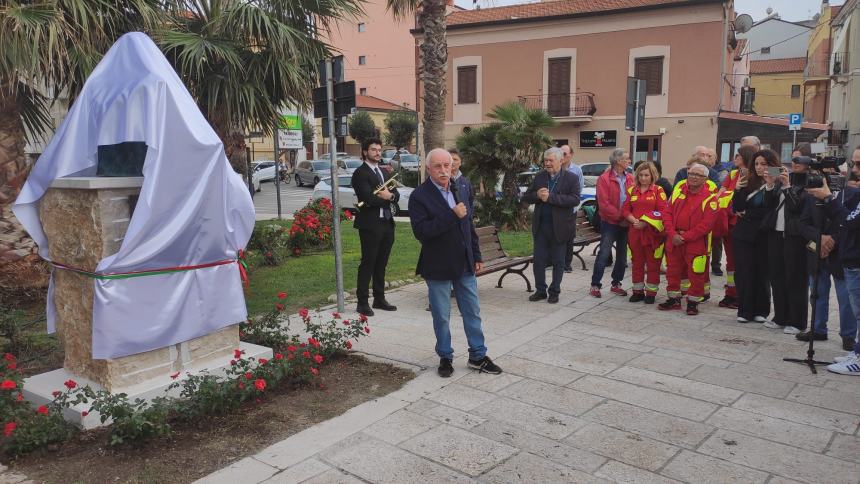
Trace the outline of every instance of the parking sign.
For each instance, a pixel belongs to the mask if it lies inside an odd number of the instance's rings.
[[[802,117],[802,113],[794,113],[789,115],[789,131],[797,131],[801,130]]]

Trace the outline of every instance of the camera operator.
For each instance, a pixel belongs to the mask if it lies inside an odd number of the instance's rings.
[[[848,297],[855,319],[860,319],[860,189],[847,187],[835,197],[829,183],[824,183],[820,188],[807,188],[808,193],[822,202],[827,215],[838,225],[835,247],[844,272],[845,285],[848,293]],[[853,350],[848,355],[836,358],[835,363],[828,366],[829,371],[840,374],[860,376],[860,344],[855,342]]]
[[[799,220],[803,210],[804,199],[802,186],[792,186],[788,171],[782,166],[767,168],[765,204],[773,210],[762,224],[768,234],[768,271],[772,293],[774,315],[772,320],[764,322],[765,327],[773,329],[781,328],[785,334],[799,334],[806,326],[808,312],[807,293],[807,278],[805,248],[805,241],[801,236]],[[799,157],[792,164],[793,174],[806,173],[809,167],[809,158]],[[767,149],[759,153],[768,153]]]

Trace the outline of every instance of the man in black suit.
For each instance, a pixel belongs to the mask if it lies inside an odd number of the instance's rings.
[[[443,377],[450,377],[453,372],[453,352],[449,322],[450,316],[450,292],[453,287],[459,310],[462,316],[469,349],[468,367],[485,373],[498,374],[503,371],[486,356],[487,350],[481,325],[480,308],[475,274],[483,268],[478,239],[472,219],[473,209],[468,197],[461,197],[458,183],[451,180],[451,154],[440,147],[429,152],[425,164],[429,178],[411,193],[409,204],[409,213],[413,232],[422,245],[416,271],[427,283],[436,342],[435,350],[440,359],[438,374]]]
[[[359,230],[361,249],[361,260],[358,270],[356,295],[358,300],[357,312],[366,316],[372,316],[374,312],[368,303],[370,282],[373,281],[373,308],[393,311],[397,308],[386,301],[384,293],[384,280],[386,267],[394,240],[394,222],[390,205],[399,201],[399,194],[396,189],[384,189],[375,194],[375,190],[391,177],[378,166],[382,152],[382,142],[375,137],[362,141],[362,158],[365,162],[355,170],[351,182],[358,199],[363,205],[354,220],[354,227]]]
[[[523,196],[525,202],[535,204],[532,225],[534,244],[534,260],[533,264],[536,292],[528,298],[531,302],[549,298],[548,303],[557,303],[559,299],[560,286],[564,273],[565,252],[567,241],[574,237],[576,216],[572,209],[580,203],[580,186],[578,176],[561,168],[563,156],[562,150],[558,148],[550,148],[544,154],[544,171],[537,174],[531,186]],[[550,262],[553,268],[552,281],[548,289],[546,282],[546,268]]]

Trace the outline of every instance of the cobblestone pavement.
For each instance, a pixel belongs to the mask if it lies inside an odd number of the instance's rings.
[[[828,373],[823,367],[817,376],[803,366],[782,362],[783,356],[805,357],[805,345],[780,331],[734,322],[734,312],[717,307],[718,293],[696,318],[630,302],[606,292],[601,300],[587,296],[590,272],[579,270],[565,276],[560,304],[528,303],[523,281],[507,277],[504,289],[496,289],[493,275],[480,278],[482,312],[489,353],[506,372],[494,377],[466,369],[465,338],[454,309],[455,375],[447,380],[435,374],[434,340],[424,284],[414,284],[392,292],[389,298],[400,310],[371,317],[372,334],[356,349],[416,367],[418,377],[395,393],[367,403],[291,437],[206,478],[200,482],[342,483],[353,482],[616,482],[661,483],[675,482],[846,483],[860,480],[860,379]],[[816,357],[824,361],[841,354],[838,334],[832,330],[830,341],[818,343]],[[723,286],[723,278],[713,278],[714,288]],[[831,330],[839,319],[833,312]]]

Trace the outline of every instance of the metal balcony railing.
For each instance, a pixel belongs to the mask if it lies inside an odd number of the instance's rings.
[[[596,111],[595,98],[594,94],[590,92],[576,92],[578,93],[561,94],[533,95],[519,96],[518,100],[520,104],[527,108],[544,110],[554,117],[568,118],[571,117],[590,117],[594,115]]]
[[[826,58],[816,58],[810,59],[804,71],[804,77],[809,78],[845,75],[850,72],[849,57],[849,52],[837,52],[832,55],[832,60],[830,57]]]

